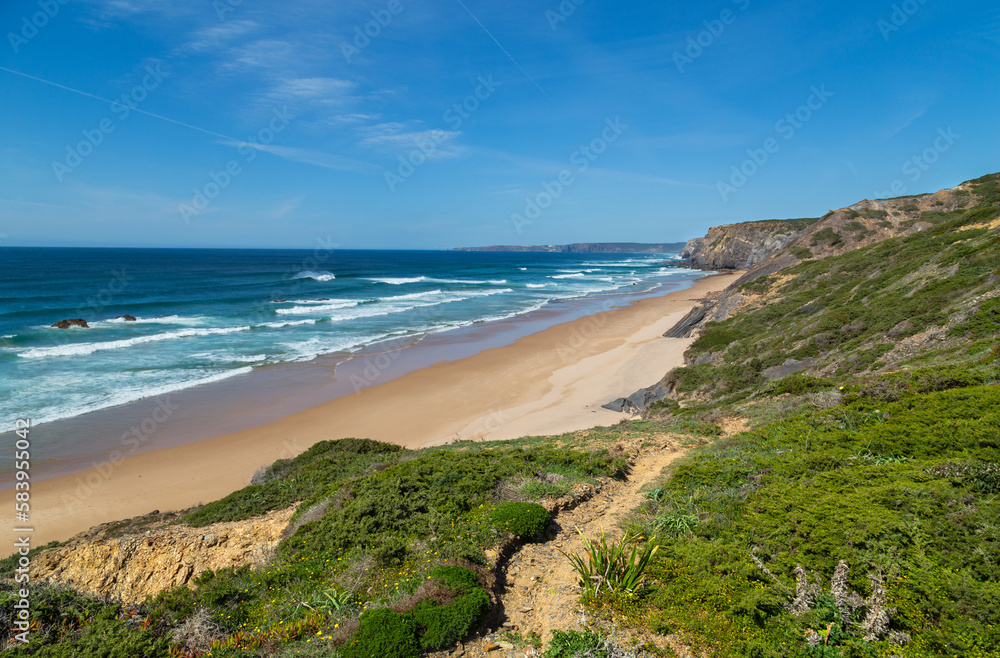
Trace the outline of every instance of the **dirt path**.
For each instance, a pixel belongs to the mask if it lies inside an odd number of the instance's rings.
[[[584,610],[579,602],[580,592],[577,575],[559,549],[568,553],[582,553],[585,547],[577,529],[592,541],[600,536],[602,529],[611,538],[618,538],[622,534],[617,524],[642,503],[645,494],[644,487],[658,480],[664,468],[683,454],[675,443],[665,437],[655,441],[659,446],[639,449],[627,481],[606,483],[592,498],[572,509],[560,512],[555,518],[560,533],[550,542],[525,545],[510,558],[498,575],[503,588],[499,603],[509,625],[524,637],[533,632],[538,633],[547,647],[552,630],[583,629]]]

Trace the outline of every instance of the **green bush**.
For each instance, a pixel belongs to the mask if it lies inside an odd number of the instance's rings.
[[[537,503],[507,502],[502,504],[490,513],[490,518],[498,528],[505,530],[522,539],[530,539],[540,534],[548,525],[551,519],[549,512],[543,507]]]
[[[543,654],[543,658],[577,658],[584,655],[596,658],[604,658],[608,655],[603,638],[592,631],[564,631],[554,630],[549,647]]]
[[[797,258],[801,260],[811,259],[814,255],[810,249],[804,247],[795,246],[790,248],[790,252]]]
[[[465,638],[473,627],[479,623],[490,608],[490,598],[486,590],[478,586],[465,594],[461,594],[448,604],[442,605],[428,598],[422,601],[412,610],[413,618],[421,629],[420,644],[425,650],[433,651],[442,650]]]
[[[827,227],[813,234],[811,241],[811,245],[815,246],[822,242],[826,242],[831,247],[835,246],[843,242],[842,236],[831,228]]]
[[[82,632],[75,636],[62,637],[60,643],[40,646],[30,655],[40,658],[135,658],[140,656],[144,658],[166,658],[170,656],[168,641],[162,637],[158,637],[148,630],[128,625],[124,619],[119,619],[119,614],[113,607],[107,607],[85,622]],[[18,655],[19,651],[15,650],[12,655]]]
[[[800,395],[810,392],[831,389],[835,387],[835,383],[827,379],[809,376],[801,373],[795,373],[776,381],[774,385],[773,394],[778,395],[786,393],[794,395]]]
[[[341,651],[343,658],[419,658],[421,651],[417,637],[417,624],[413,619],[387,608],[365,611],[361,616],[359,630]]]
[[[266,470],[264,484],[253,484],[231,494],[220,500],[209,503],[189,513],[183,521],[189,525],[199,527],[219,522],[243,520],[264,514],[272,510],[285,508],[296,502],[308,499],[331,482],[340,483],[349,478],[363,474],[374,464],[394,460],[405,450],[401,446],[364,439],[347,439],[319,442],[295,458],[277,461]]]

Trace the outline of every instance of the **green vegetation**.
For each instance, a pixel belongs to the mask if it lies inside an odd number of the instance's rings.
[[[362,613],[360,617],[360,627],[356,637],[344,647],[342,653],[345,658],[370,658],[374,656],[385,656],[389,658],[417,658],[420,654],[420,647],[417,637],[417,624],[411,619],[389,608],[380,608]]]
[[[813,234],[811,241],[811,245],[815,246],[825,242],[829,247],[833,247],[843,242],[843,239],[841,235],[830,227],[827,227]]]
[[[981,204],[956,213],[928,230],[882,242],[830,258],[802,262],[781,272],[783,284],[775,286],[776,276],[765,277],[768,301],[744,309],[724,322],[709,323],[690,349],[691,356],[712,353],[710,362],[673,371],[681,401],[692,398],[682,412],[695,416],[710,407],[734,403],[758,395],[765,387],[764,371],[789,359],[818,359],[806,374],[832,380],[897,368],[914,355],[895,350],[898,341],[938,329],[955,340],[951,343],[929,340],[911,343],[907,352],[936,353],[946,362],[973,363],[982,353],[970,345],[945,357],[944,351],[970,339],[975,340],[995,335],[1000,322],[1000,302],[995,297],[977,301],[996,288],[1000,264],[1000,240],[993,231],[968,226],[1000,216],[998,208]],[[979,183],[985,194],[998,194],[995,176]],[[742,289],[755,293],[762,287],[753,280]],[[790,392],[793,382],[776,387]]]
[[[602,531],[601,538],[593,543],[581,533],[585,548],[585,556],[564,554],[580,576],[579,584],[587,596],[594,596],[604,591],[620,593],[635,594],[642,588],[646,577],[646,569],[652,556],[656,553],[658,546],[653,542],[648,542],[640,549],[641,537],[627,534],[618,541],[609,541]]]
[[[196,527],[219,522],[242,520],[287,507],[293,503],[315,497],[320,490],[329,495],[334,488],[378,465],[398,459],[403,453],[403,447],[364,439],[345,439],[335,442],[320,442],[293,459],[279,460],[263,471],[258,477],[263,481],[240,490],[220,500],[204,505],[186,516],[183,522]]]
[[[543,507],[536,503],[508,502],[502,504],[491,512],[490,517],[497,527],[523,539],[531,539],[541,534],[548,525],[551,519],[549,512]]]
[[[51,605],[33,589],[33,609],[41,632],[33,632],[31,645],[12,649],[13,655],[162,657],[181,650],[240,657],[314,651],[323,656],[338,647],[344,655],[404,655],[445,648],[466,636],[490,608],[490,597],[470,568],[485,563],[485,550],[496,545],[508,531],[528,539],[549,524],[548,511],[533,502],[503,500],[506,481],[551,481],[586,482],[598,477],[623,477],[627,462],[623,452],[599,448],[580,450],[570,444],[606,445],[668,423],[642,423],[634,428],[621,427],[591,432],[587,439],[567,434],[560,447],[550,438],[455,446],[411,452],[394,445],[355,439],[321,442],[294,459],[276,462],[253,484],[217,502],[193,510],[182,520],[198,525],[244,518],[301,501],[299,510],[274,560],[262,567],[240,567],[201,572],[189,587],[166,590],[134,610],[55,588],[40,590],[52,599]],[[102,638],[113,653],[101,653],[94,638]],[[14,595],[11,586],[1,592],[6,605]],[[10,627],[0,640],[9,642]]]
[[[1000,387],[975,385],[934,392],[905,392],[895,403],[856,394],[852,402],[818,413],[804,414],[708,445],[687,458],[648,500],[637,529],[656,534],[660,517],[686,511],[696,519],[687,532],[658,532],[661,548],[651,562],[647,596],[637,603],[609,596],[597,602],[661,633],[677,633],[716,656],[820,655],[805,639],[820,635],[829,656],[880,655],[999,655],[1000,576],[995,566],[1000,560],[1000,479]]]

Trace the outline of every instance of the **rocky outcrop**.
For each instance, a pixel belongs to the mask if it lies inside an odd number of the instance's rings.
[[[137,317],[128,314],[122,315],[115,319],[121,319],[126,322],[135,322],[137,321]]]
[[[774,220],[725,225],[710,228],[705,237],[689,240],[680,254],[693,269],[720,270],[747,270],[763,262],[786,247],[815,220]]]
[[[170,517],[158,521],[156,513],[127,521],[104,524],[72,538],[64,545],[41,552],[32,559],[32,578],[70,585],[79,590],[129,603],[135,603],[168,588],[187,584],[203,570],[263,563],[273,552],[294,511],[293,507],[244,521],[221,523],[199,528],[170,523]],[[122,526],[132,531],[122,534]]]
[[[83,319],[76,318],[72,319],[68,319],[59,321],[51,325],[51,327],[63,329],[74,327],[89,328],[88,323]]]
[[[620,398],[601,406],[607,409],[618,412],[638,413],[645,409],[652,404],[667,398],[670,392],[662,380],[654,385],[640,390],[625,398]]]

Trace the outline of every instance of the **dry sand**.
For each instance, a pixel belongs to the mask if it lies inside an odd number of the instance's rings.
[[[294,456],[320,440],[362,436],[415,448],[463,439],[491,440],[561,433],[616,423],[628,415],[600,408],[603,404],[657,382],[668,370],[681,364],[690,339],[665,339],[661,335],[710,292],[723,289],[742,273],[734,273],[703,278],[690,288],[550,327],[503,347],[486,350],[466,359],[440,363],[265,425],[185,445],[131,455],[102,476],[93,470],[31,483],[33,546],[53,540],[64,540],[99,523],[160,511],[176,510],[215,500],[247,485],[256,469],[277,459]],[[15,523],[5,514],[7,528]]]

